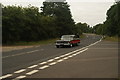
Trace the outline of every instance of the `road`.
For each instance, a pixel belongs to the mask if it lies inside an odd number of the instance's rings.
[[[118,59],[117,55],[118,48],[117,44],[119,43],[110,42],[100,41],[101,37],[102,36],[94,35],[90,35],[92,34],[88,35],[83,39],[81,39],[81,43],[80,46],[78,46],[71,48],[56,48],[54,44],[51,44],[39,46],[36,47],[19,50],[12,51],[8,52],[3,52],[2,61],[3,61],[2,65],[3,69],[3,76],[1,77],[0,78],[14,78],[18,79],[25,78],[116,78],[118,77],[117,72],[118,74]]]

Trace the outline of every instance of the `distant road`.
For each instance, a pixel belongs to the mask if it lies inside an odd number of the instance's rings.
[[[74,78],[79,77],[77,78],[85,77],[116,77],[117,66],[116,58],[117,60],[117,43],[107,42],[103,42],[105,41],[100,42],[101,36],[95,35],[89,35],[87,34],[85,35],[88,36],[81,40],[81,42],[80,46],[78,46],[71,48],[57,48],[56,49],[55,44],[51,44],[45,45],[29,48],[18,50],[7,52],[3,52],[3,57],[2,55],[3,63],[3,76],[1,77],[0,78],[23,78],[27,77],[40,78],[53,77],[59,78],[59,77],[63,78],[67,77],[68,78]],[[107,74],[107,73],[112,71],[114,73],[112,73]],[[41,70],[43,71],[38,71]],[[91,76],[90,74],[91,72]]]

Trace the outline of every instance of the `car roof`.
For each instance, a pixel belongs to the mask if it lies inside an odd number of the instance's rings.
[[[64,36],[76,36],[74,35],[61,35]]]
[[[64,36],[76,36],[74,35],[61,35]]]

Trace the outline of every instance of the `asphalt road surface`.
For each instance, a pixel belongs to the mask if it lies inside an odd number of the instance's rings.
[[[9,78],[17,79],[28,78],[117,78],[118,76],[118,43],[116,42],[111,42],[103,41],[99,40],[103,37],[96,35],[87,34],[85,38],[83,39],[81,39],[81,43],[80,46],[78,46],[70,48],[57,48],[56,49],[55,44],[44,45],[26,49],[18,50],[7,52],[3,52],[2,59],[2,68],[3,76],[1,77],[0,78],[4,79]]]

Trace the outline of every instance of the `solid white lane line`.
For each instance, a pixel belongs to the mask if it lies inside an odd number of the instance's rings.
[[[51,62],[55,60],[53,59],[51,59],[46,62]]]
[[[39,65],[35,65],[28,67],[29,68],[34,68],[38,66]]]
[[[14,72],[15,73],[20,73],[25,71],[27,69],[23,69],[19,70]]]
[[[41,64],[39,65],[45,64],[48,62],[43,62],[38,64]]]
[[[27,75],[31,75],[39,71],[40,70],[35,70],[31,71],[25,74]]]
[[[14,79],[12,80],[17,80],[27,77],[25,76],[20,76],[18,77],[17,77]]]
[[[50,66],[48,65],[46,65],[39,68],[40,69],[44,69]]]
[[[58,62],[53,62],[48,65],[54,65]]]
[[[1,58],[5,58],[12,57],[22,55],[35,52],[39,51],[40,50],[35,50],[33,51],[22,53],[17,54],[8,56],[3,57]]]
[[[1,76],[0,79],[8,78],[9,77],[13,75],[11,74],[6,74],[8,75]]]

